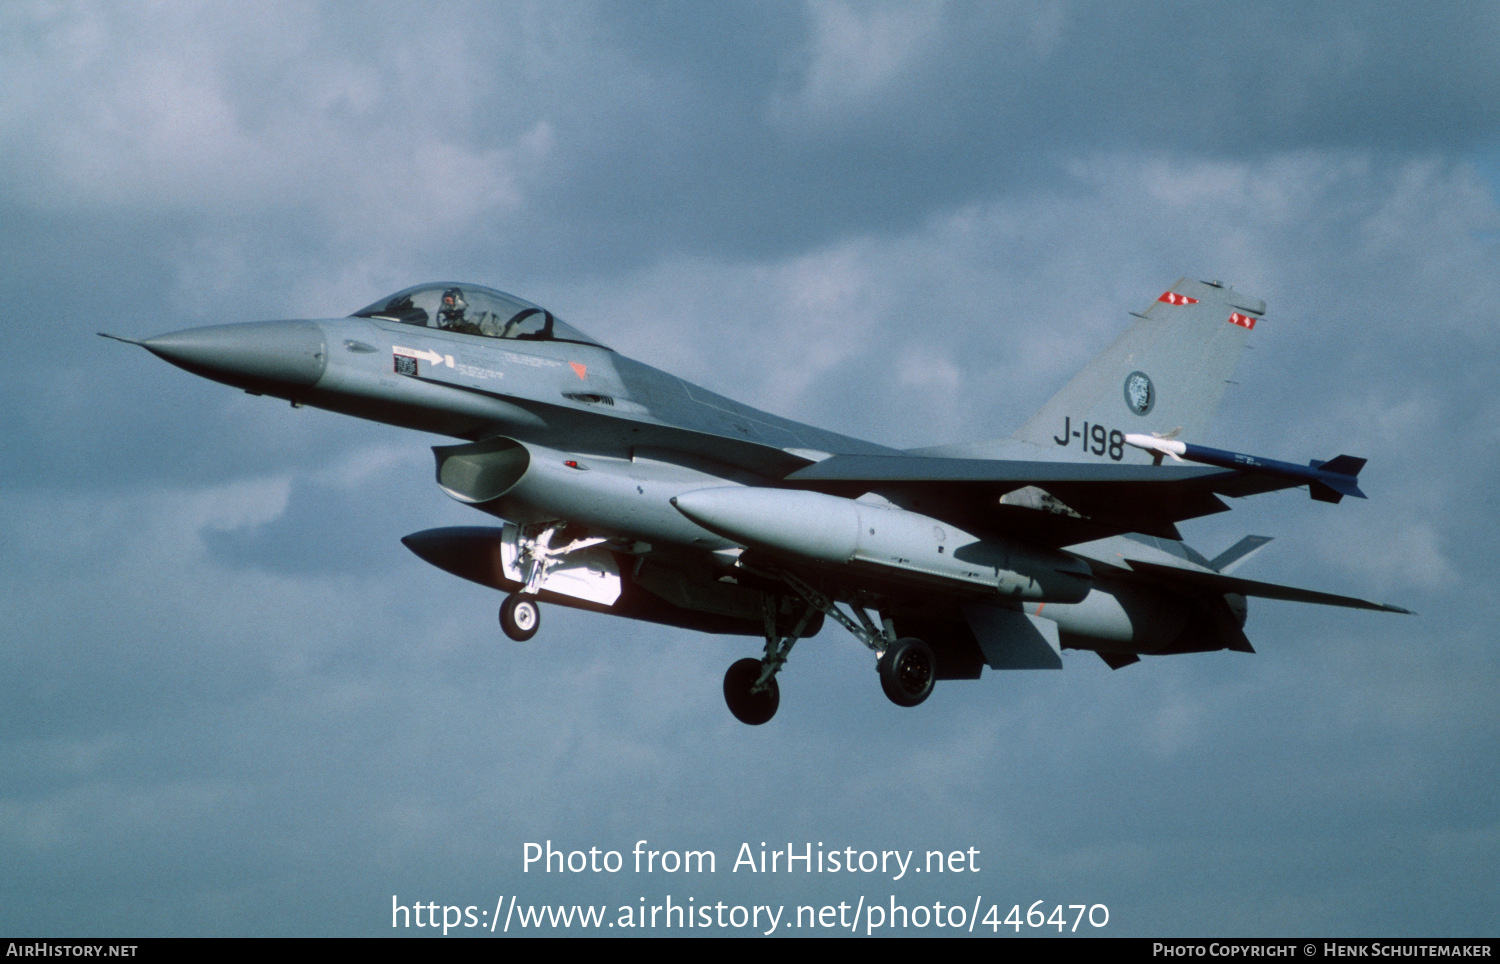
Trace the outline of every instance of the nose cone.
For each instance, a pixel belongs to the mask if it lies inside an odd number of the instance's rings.
[[[197,375],[253,391],[282,395],[313,387],[325,373],[327,360],[326,342],[322,329],[312,321],[267,321],[190,329],[156,336],[142,341],[142,346],[167,361]]]

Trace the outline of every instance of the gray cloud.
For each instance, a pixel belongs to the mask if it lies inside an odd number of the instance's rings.
[[[0,565],[0,922],[16,934],[385,933],[390,895],[485,906],[499,893],[621,904],[666,893],[832,903],[864,892],[927,900],[1075,898],[1109,904],[1112,933],[1488,934],[1500,823],[1493,801],[1493,560],[1480,534],[1495,510],[1496,248],[1493,12],[1459,4],[1389,19],[1337,7],[865,4],[343,6],[290,3],[249,8],[10,5],[1,16],[0,231],[0,409],[7,417]],[[1212,551],[1250,530],[1279,536],[1244,574],[1409,604],[1415,619],[1259,603],[1247,627],[1260,652],[1151,659],[1116,673],[1076,652],[1064,671],[950,684],[914,713],[888,706],[858,645],[832,630],[795,650],[775,723],[751,732],[728,718],[717,691],[724,666],[757,646],[548,608],[543,636],[523,647],[500,641],[491,593],[427,568],[396,541],[410,530],[479,521],[431,487],[427,437],[243,396],[92,333],[139,335],[221,321],[342,314],[410,282],[452,276],[516,290],[626,353],[772,411],[898,445],[1005,435],[1179,274],[1230,281],[1271,303],[1209,441],[1278,458],[1368,455],[1367,501],[1325,507],[1296,494],[1249,500],[1189,531]],[[541,879],[518,870],[521,841],[713,848],[725,859],[743,841],[823,841],[831,846],[981,848],[986,863],[973,880],[870,886],[838,880]]]

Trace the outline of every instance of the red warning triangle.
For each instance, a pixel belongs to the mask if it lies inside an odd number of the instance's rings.
[[[581,380],[586,380],[587,372],[586,364],[570,361],[569,364],[572,369]]]

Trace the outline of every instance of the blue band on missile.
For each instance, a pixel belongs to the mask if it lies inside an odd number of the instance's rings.
[[[1365,459],[1342,454],[1327,462],[1314,460],[1306,466],[1188,443],[1184,443],[1185,449],[1181,457],[1191,461],[1228,468],[1256,471],[1305,482],[1310,486],[1312,499],[1337,503],[1344,496],[1367,498],[1357,485],[1357,476],[1366,463]]]

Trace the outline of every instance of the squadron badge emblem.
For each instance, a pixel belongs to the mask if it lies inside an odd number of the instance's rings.
[[[1153,409],[1156,399],[1156,393],[1153,383],[1147,375],[1139,371],[1134,371],[1124,380],[1124,398],[1131,411],[1138,415],[1144,416]]]

